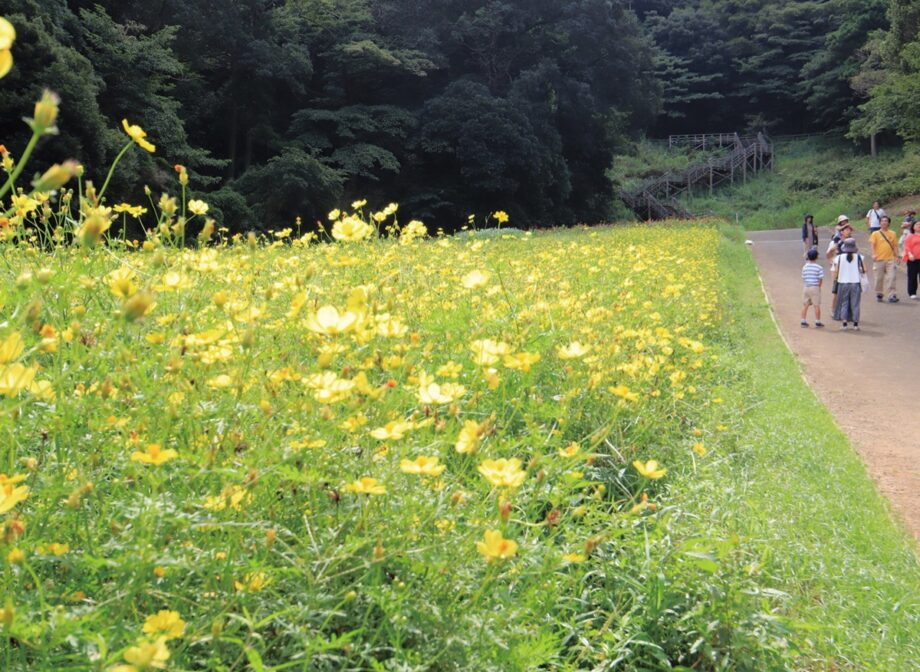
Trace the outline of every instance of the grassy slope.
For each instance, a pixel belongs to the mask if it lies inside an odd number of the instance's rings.
[[[722,525],[755,542],[781,590],[790,592],[788,614],[801,626],[814,630],[802,650],[801,663],[808,669],[915,670],[920,658],[920,568],[909,537],[892,521],[887,504],[876,491],[855,451],[801,376],[799,366],[778,335],[763,296],[753,259],[741,243],[740,230],[731,228],[723,246],[724,274],[734,280],[730,291],[737,327],[733,366],[745,369],[757,396],[744,415],[744,437],[731,461],[724,463],[725,494],[704,505]]]
[[[818,225],[831,225],[840,213],[847,213],[854,222],[862,223],[864,215],[876,197],[885,203],[903,196],[920,192],[920,156],[913,152],[894,149],[883,150],[874,160],[844,140],[810,139],[776,143],[776,171],[772,174],[765,174],[742,185],[720,189],[713,197],[699,197],[685,200],[685,204],[694,214],[723,216],[733,221],[739,219],[750,230],[786,228],[800,225],[805,213],[814,214]]]

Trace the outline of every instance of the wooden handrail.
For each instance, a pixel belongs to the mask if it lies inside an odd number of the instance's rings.
[[[624,202],[641,216],[651,219],[661,219],[669,217],[690,217],[685,209],[673,198],[684,191],[692,192],[694,186],[706,180],[710,193],[716,184],[729,179],[734,183],[739,168],[742,179],[746,181],[749,170],[754,173],[764,170],[768,161],[771,169],[773,165],[773,145],[765,132],[744,136],[734,133],[673,135],[668,138],[669,146],[691,144],[696,147],[706,147],[732,148],[729,153],[718,159],[711,158],[680,171],[671,171],[655,178],[650,178],[635,188],[621,193]]]

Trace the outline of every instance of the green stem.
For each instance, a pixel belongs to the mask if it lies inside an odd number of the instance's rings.
[[[124,155],[132,145],[134,141],[129,141],[116,157],[109,170],[105,181],[97,197],[98,202],[102,203],[102,198],[106,190],[112,176],[113,176],[115,168]]]
[[[40,134],[33,132],[32,136],[29,141],[20,159],[17,163],[14,170],[10,175],[5,185],[0,190],[0,198],[2,198],[14,185],[25,166],[38,141]]]

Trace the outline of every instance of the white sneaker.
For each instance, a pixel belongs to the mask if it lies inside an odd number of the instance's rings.
[[[912,300],[917,300],[917,295],[911,295],[909,298]]]

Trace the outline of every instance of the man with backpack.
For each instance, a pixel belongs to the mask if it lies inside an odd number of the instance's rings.
[[[879,220],[880,228],[872,233],[869,240],[871,245],[874,264],[875,286],[876,297],[878,302],[883,302],[883,296],[887,295],[888,303],[897,303],[899,300],[895,292],[897,266],[899,259],[897,239],[896,233],[890,230],[890,218],[883,214]]]

